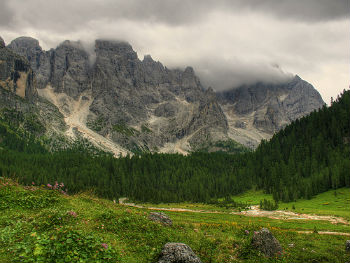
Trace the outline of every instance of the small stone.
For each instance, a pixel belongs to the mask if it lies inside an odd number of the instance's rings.
[[[163,248],[161,252],[161,254],[158,263],[176,263],[180,262],[185,263],[201,263],[201,261],[199,258],[192,250],[188,245],[181,243],[166,243]]]
[[[347,240],[346,243],[345,248],[346,252],[350,252],[350,240]]]
[[[171,226],[172,224],[172,220],[165,214],[161,212],[151,212],[149,215],[149,219],[152,221],[161,223],[162,224],[167,226]]]
[[[281,254],[282,252],[282,248],[279,242],[272,234],[268,229],[264,228],[260,231],[254,232],[253,238],[252,239],[252,243],[253,247],[254,247],[265,255],[269,257],[273,256],[276,254]]]

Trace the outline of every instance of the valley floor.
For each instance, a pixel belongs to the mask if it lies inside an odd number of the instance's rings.
[[[323,220],[297,219],[282,220],[265,217],[251,217],[224,211],[200,211],[203,207],[199,204],[186,204],[197,209],[182,210],[178,208],[164,212],[173,220],[173,226],[165,226],[148,220],[150,208],[122,205],[85,193],[69,196],[43,186],[21,186],[12,181],[0,177],[0,207],[2,212],[0,216],[0,262],[152,262],[156,262],[162,248],[166,242],[182,242],[188,244],[203,262],[345,262],[350,259],[350,255],[345,253],[345,241],[349,239],[350,229],[348,224]],[[252,233],[266,226],[280,242],[283,248],[282,256],[270,258],[263,257],[251,247]],[[325,231],[343,233],[345,235],[320,235]]]

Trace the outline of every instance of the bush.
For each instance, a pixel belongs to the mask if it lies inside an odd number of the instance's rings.
[[[265,200],[260,200],[260,209],[270,211],[279,209],[278,208],[278,202],[274,201],[274,202],[269,200],[263,199]]]
[[[87,235],[81,231],[73,230],[67,228],[53,233],[46,232],[41,234],[35,232],[28,236],[21,242],[16,247],[14,252],[17,258],[22,262],[82,262],[115,262],[119,260],[119,255],[115,249],[109,245],[105,243],[99,238],[93,235]]]

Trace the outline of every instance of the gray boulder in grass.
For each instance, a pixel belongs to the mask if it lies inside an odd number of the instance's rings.
[[[263,253],[264,255],[269,257],[274,256],[277,254],[281,254],[282,252],[282,248],[279,242],[272,234],[267,228],[264,228],[259,231],[255,232],[254,233],[252,240],[252,246],[256,249]]]
[[[158,222],[164,225],[171,226],[172,224],[172,220],[165,214],[161,212],[152,212],[149,214],[149,218],[151,221]]]
[[[198,256],[195,254],[189,246],[183,243],[166,243],[163,248],[159,259],[158,263],[202,263]]]
[[[350,254],[350,240],[347,240],[345,245],[345,249],[347,253],[348,251]]]

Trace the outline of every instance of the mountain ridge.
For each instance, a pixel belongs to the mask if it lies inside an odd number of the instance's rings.
[[[95,41],[95,55],[90,54],[79,41],[64,41],[54,49],[43,51],[37,40],[27,37],[19,37],[6,46],[27,59],[36,75],[36,83],[39,95],[48,99],[57,107],[64,116],[69,127],[63,134],[73,139],[80,135],[87,138],[102,136],[110,144],[114,144],[121,153],[150,151],[186,153],[208,147],[216,142],[233,140],[252,148],[256,147],[262,139],[267,139],[291,121],[321,107],[324,103],[317,91],[312,86],[302,85],[303,81],[294,79],[296,83],[291,89],[276,85],[265,86],[265,100],[255,101],[252,109],[258,109],[254,114],[251,109],[251,99],[260,96],[261,90],[251,87],[233,89],[233,95],[238,90],[253,90],[254,96],[238,95],[233,96],[236,100],[230,100],[230,91],[217,93],[210,89],[205,90],[191,66],[183,70],[169,69],[158,62],[154,61],[150,55],[144,56],[143,60],[139,60],[137,54],[128,42],[104,40],[99,39]],[[301,96],[295,102],[298,107],[290,108],[281,106],[275,94],[270,98],[266,98],[267,91],[274,90],[287,97],[291,94],[304,94],[308,87],[313,95],[305,99]],[[87,107],[83,115],[75,116],[77,103]],[[306,107],[310,101],[314,102],[311,107]],[[250,107],[246,113],[244,107]],[[244,121],[251,124],[245,126]],[[114,151],[116,156],[119,151]]]

